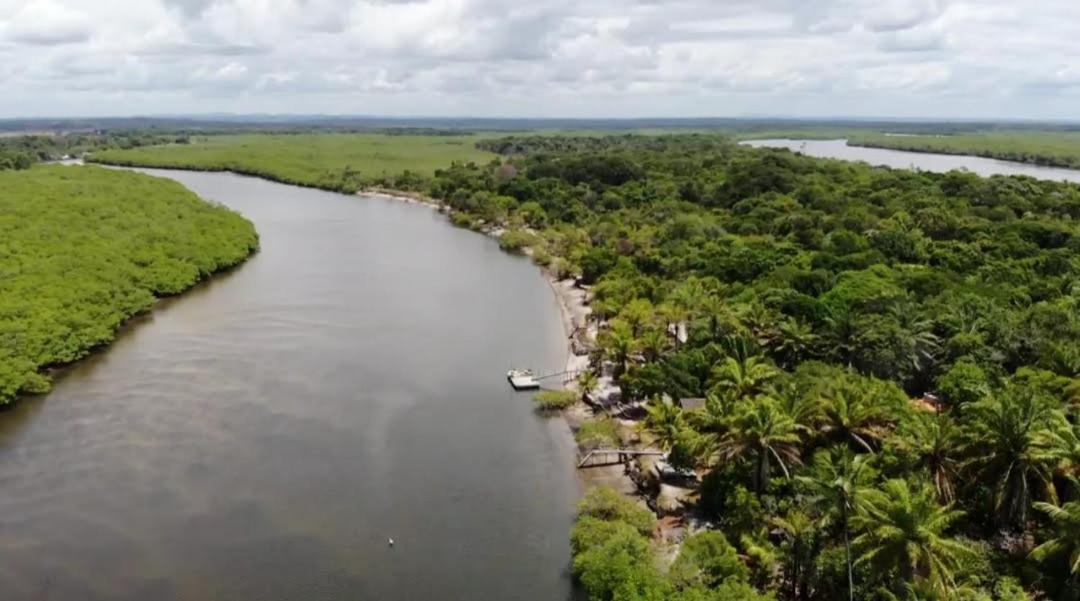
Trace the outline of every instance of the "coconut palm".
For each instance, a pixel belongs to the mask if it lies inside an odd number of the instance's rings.
[[[795,478],[802,488],[809,505],[820,514],[823,527],[837,529],[842,535],[848,579],[849,600],[854,600],[853,564],[850,545],[850,519],[860,505],[864,493],[871,485],[877,474],[870,464],[870,455],[856,455],[845,447],[819,451],[814,455],[808,473]]]
[[[752,488],[759,496],[766,490],[774,460],[786,478],[790,478],[789,466],[800,464],[800,437],[794,420],[782,410],[776,401],[768,397],[741,400],[735,406],[727,433],[720,439],[715,452],[718,458],[723,461],[749,460],[753,465]]]
[[[643,424],[646,431],[653,436],[657,445],[664,450],[669,450],[673,448],[687,428],[686,422],[682,409],[672,403],[666,403],[655,399],[646,406],[647,414]]]
[[[771,521],[773,526],[783,532],[788,560],[785,575],[790,582],[791,590],[790,595],[792,599],[807,598],[809,580],[806,574],[813,563],[819,547],[820,523],[805,513],[794,508],[782,517],[774,517]]]
[[[636,347],[636,343],[630,326],[619,320],[611,320],[608,329],[603,332],[599,338],[599,342],[605,358],[614,363],[616,379],[626,372],[627,366]]]
[[[881,387],[864,382],[848,379],[827,388],[822,392],[822,430],[838,441],[852,444],[859,448],[868,452],[874,452],[874,444],[884,437],[892,417],[889,407],[879,399],[877,394]]]
[[[908,418],[901,421],[896,436],[890,439],[890,445],[897,456],[907,458],[917,466],[926,470],[930,476],[939,501],[949,503],[955,500],[955,486],[961,461],[960,455],[963,449],[962,442],[962,432],[953,419],[946,414],[938,414],[922,411],[912,412]]]
[[[618,315],[619,319],[629,325],[633,336],[637,337],[649,322],[653,319],[654,313],[654,309],[652,303],[647,299],[642,299],[638,298],[631,301],[624,306]]]
[[[785,413],[792,417],[803,435],[812,435],[816,432],[822,417],[822,401],[817,395],[808,393],[796,384],[789,382],[777,382],[768,388],[768,396],[776,399]]]
[[[818,341],[818,337],[811,326],[803,322],[794,320],[784,320],[779,327],[779,337],[774,346],[775,352],[781,359],[783,365],[788,368],[795,366],[809,355]]]
[[[892,316],[900,326],[901,338],[898,343],[905,355],[906,364],[901,366],[901,373],[908,375],[916,375],[922,373],[936,362],[936,356],[940,348],[940,340],[933,332],[934,324],[932,320],[923,318],[916,305],[909,303],[900,303],[892,306],[890,312]]]
[[[1055,448],[1051,446],[1053,439],[1048,435],[1056,428],[1066,427],[1064,415],[1055,407],[1054,401],[1026,391],[1010,390],[971,405],[967,414],[970,418],[968,434],[972,456],[964,465],[982,481],[992,482],[994,507],[999,523],[1009,526],[1021,526],[1026,522],[1031,502],[1037,498],[1057,500],[1052,484],[1052,474],[1057,461]]]
[[[599,384],[599,379],[593,370],[589,369],[585,369],[578,374],[576,378],[577,386],[583,401],[596,389]]]
[[[946,535],[949,526],[964,514],[948,505],[939,505],[932,487],[925,483],[913,485],[902,479],[892,479],[885,482],[880,489],[872,489],[864,492],[859,512],[852,518],[852,527],[863,532],[853,540],[853,546],[861,553],[856,563],[866,563],[879,570],[897,570],[903,583],[910,583],[923,578],[936,588],[945,589],[954,587],[954,574],[963,561],[974,554],[971,547]]]
[[[760,356],[752,356],[741,360],[728,356],[721,360],[712,370],[712,383],[711,390],[716,393],[738,399],[762,392],[767,384],[779,376],[780,371]]]
[[[1049,517],[1051,521],[1054,533],[1054,537],[1047,540],[1032,550],[1029,556],[1037,561],[1043,562],[1053,559],[1066,559],[1071,580],[1075,580],[1080,574],[1080,502],[1072,502],[1066,503],[1060,507],[1049,503],[1037,502],[1035,508]]]
[[[638,347],[645,361],[651,363],[659,361],[661,357],[668,348],[669,344],[669,338],[663,331],[656,329],[649,329],[642,333],[638,340]]]

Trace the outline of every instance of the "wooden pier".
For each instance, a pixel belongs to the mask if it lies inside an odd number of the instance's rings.
[[[615,449],[595,449],[590,451],[581,458],[577,466],[578,468],[625,463],[630,457],[641,456],[667,456],[666,452],[655,450]],[[588,464],[589,460],[597,456],[610,458],[603,462]],[[616,457],[615,461],[610,460],[611,457]]]

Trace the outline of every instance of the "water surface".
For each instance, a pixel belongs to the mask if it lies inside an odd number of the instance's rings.
[[[286,600],[485,599],[559,600],[570,597],[568,532],[578,488],[573,472],[573,450],[561,420],[547,421],[532,415],[529,396],[510,393],[503,375],[512,364],[552,370],[562,365],[565,351],[557,304],[548,286],[528,261],[506,255],[488,238],[451,227],[443,216],[427,208],[384,199],[350,197],[225,174],[150,171],[179,181],[197,193],[239,210],[256,224],[263,250],[242,267],[161,306],[127,330],[112,347],[73,368],[46,397],[29,400],[0,416],[0,599]]]
[[[809,156],[866,162],[873,165],[882,165],[895,168],[914,169],[936,172],[945,172],[956,169],[964,169],[983,176],[999,175],[1024,175],[1046,180],[1080,182],[1080,170],[1049,167],[964,155],[951,155],[851,146],[844,139],[830,140],[764,139],[742,142],[749,146],[787,148]]]

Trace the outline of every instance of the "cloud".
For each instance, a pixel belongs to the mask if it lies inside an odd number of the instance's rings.
[[[1080,51],[1073,24],[1080,20],[1080,6],[1073,0],[1041,0],[1039,10],[1026,10],[1010,0],[546,0],[537,3],[508,0],[114,0],[89,6],[82,0],[0,0],[0,73],[6,94],[0,95],[0,114],[15,115],[235,112],[516,115],[535,116],[838,115],[1075,117],[1073,103],[1080,84],[1073,59]]]
[[[11,42],[33,45],[53,45],[77,43],[88,40],[92,32],[90,20],[85,14],[74,8],[49,0],[35,0],[25,4],[13,14],[6,28],[7,37]]]

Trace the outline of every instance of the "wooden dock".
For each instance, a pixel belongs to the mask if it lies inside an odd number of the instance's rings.
[[[577,467],[580,469],[586,467],[624,463],[632,457],[639,456],[667,456],[666,452],[655,450],[615,449],[594,449],[585,454],[579,461]],[[589,460],[595,457],[606,457],[608,460],[601,462],[589,463]],[[615,456],[615,461],[609,460]]]

